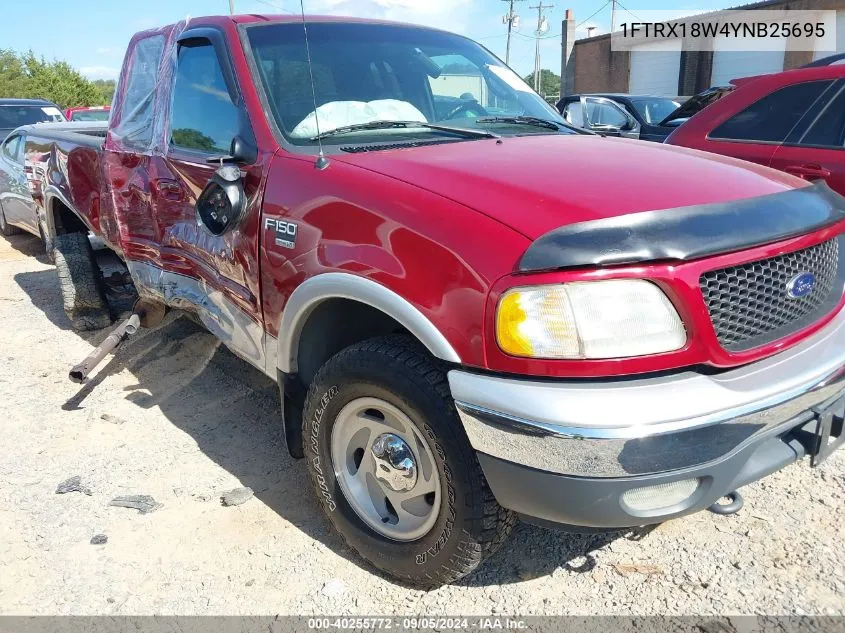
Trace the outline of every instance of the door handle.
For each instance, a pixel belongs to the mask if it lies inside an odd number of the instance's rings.
[[[153,182],[153,186],[156,192],[160,194],[163,198],[176,201],[181,200],[182,196],[182,189],[180,184],[178,181],[170,179],[158,179]]]
[[[809,180],[824,179],[831,176],[831,171],[818,164],[804,164],[802,165],[792,165],[784,167],[784,171]]]

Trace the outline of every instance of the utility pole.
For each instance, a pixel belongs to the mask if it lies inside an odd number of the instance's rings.
[[[611,28],[610,30],[612,34],[615,31],[616,19],[616,14],[617,0],[611,0],[612,4],[611,21]]]
[[[235,0],[229,0],[229,3],[230,15],[234,15],[235,11]]]
[[[541,73],[540,50],[540,38],[549,30],[548,21],[543,15],[544,9],[551,9],[555,5],[544,5],[542,1],[536,6],[529,7],[538,11],[538,19],[537,28],[535,32],[535,59],[534,86],[535,92],[540,92],[541,83],[540,78]]]
[[[507,35],[506,55],[505,59],[506,65],[509,65],[509,57],[510,51],[512,30],[518,27],[519,21],[519,16],[514,11],[514,3],[519,2],[524,0],[501,0],[509,3],[509,9],[507,14],[503,18],[503,23],[508,26]]]

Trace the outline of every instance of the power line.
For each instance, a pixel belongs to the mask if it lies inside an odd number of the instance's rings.
[[[276,9],[276,10],[284,13],[295,14],[295,12],[283,8],[277,5],[266,0],[252,0],[254,1]]]
[[[622,9],[630,14],[638,20],[642,22],[643,20],[638,16],[634,13],[628,9],[618,0],[616,0],[616,4],[618,4]]]
[[[524,39],[531,40],[538,39],[542,40],[559,38],[563,34],[559,32],[550,35],[546,35],[538,37],[536,35],[532,36],[523,34],[522,33],[514,32],[514,36],[515,35]]]
[[[584,24],[588,22],[606,8],[610,3],[611,5],[611,0],[609,0],[603,5],[595,12],[587,18],[575,26],[576,29]]]

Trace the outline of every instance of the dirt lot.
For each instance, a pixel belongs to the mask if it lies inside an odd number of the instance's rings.
[[[407,589],[373,573],[328,530],[309,492],[303,466],[287,456],[280,433],[277,389],[268,379],[238,359],[192,322],[172,315],[155,331],[141,331],[83,388],[68,381],[67,370],[107,334],[74,334],[61,308],[55,273],[34,238],[18,236],[0,240],[0,322],[6,347],[0,355],[0,400],[4,403],[0,430],[5,448],[0,455],[0,613],[7,614],[508,614],[591,614],[842,613],[845,609],[845,550],[841,543],[845,518],[845,450],[814,471],[803,462],[743,490],[747,507],[737,516],[720,517],[705,512],[646,532],[577,537],[520,524],[508,545],[469,580],[428,593]],[[149,494],[164,507],[150,514],[107,505],[114,496]],[[257,496],[239,507],[222,507],[220,493],[242,485],[253,488]],[[76,474],[91,493],[54,494],[59,483]],[[105,545],[90,545],[91,536],[102,533],[109,538]]]

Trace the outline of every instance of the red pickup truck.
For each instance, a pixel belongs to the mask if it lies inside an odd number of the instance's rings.
[[[504,541],[518,516],[542,524],[611,529],[652,524],[707,508],[730,513],[742,504],[737,489],[808,455],[816,466],[841,442],[845,406],[844,199],[822,183],[814,185],[768,168],[701,152],[576,131],[496,57],[467,38],[431,29],[365,20],[250,16],[200,18],[135,35],[128,48],[105,139],[39,128],[26,141],[45,178],[37,193],[55,253],[66,311],[81,329],[110,322],[86,233],[93,232],[122,258],[143,301],[190,311],[235,353],[279,382],[288,451],[306,462],[315,493],[335,528],[366,560],[395,577],[425,588],[453,581],[472,571]]]

